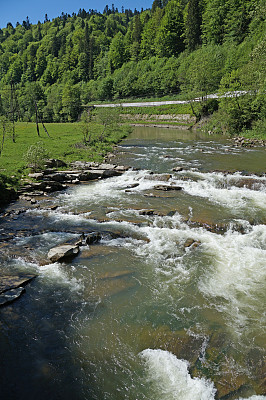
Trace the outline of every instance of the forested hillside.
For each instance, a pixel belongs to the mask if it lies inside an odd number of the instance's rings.
[[[46,15],[45,21],[35,25],[31,24],[28,18],[14,27],[9,22],[6,28],[0,29],[0,113],[7,115],[15,110],[15,118],[21,118],[25,121],[34,120],[36,105],[44,121],[76,121],[81,111],[81,106],[93,101],[135,97],[161,96],[182,93],[189,98],[219,91],[223,93],[228,91],[245,90],[249,93],[242,97],[221,100],[216,120],[220,130],[230,130],[236,132],[246,129],[260,129],[264,126],[265,116],[264,94],[265,86],[265,0],[154,0],[152,8],[141,12],[122,9],[121,13],[113,7],[106,6],[103,12],[81,10],[72,16],[64,14],[50,21]]]

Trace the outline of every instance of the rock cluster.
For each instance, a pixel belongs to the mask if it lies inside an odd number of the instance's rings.
[[[35,182],[29,182],[20,192],[20,194],[25,196],[25,194],[41,195],[52,192],[66,189],[71,184],[75,184],[96,179],[102,179],[115,176],[119,176],[129,169],[129,167],[123,166],[119,166],[115,164],[87,162],[77,161],[70,164],[71,168],[70,170],[55,170],[58,166],[63,167],[67,166],[63,161],[59,160],[47,160],[46,165],[50,167],[41,172],[29,174],[29,178],[35,180]]]
[[[237,138],[233,138],[233,141],[236,146],[247,147],[253,147],[262,146],[266,146],[266,140],[254,138],[236,137]]]
[[[70,258],[72,258],[79,254],[80,248],[80,246],[88,245],[90,244],[94,244],[100,241],[102,237],[100,233],[98,232],[92,232],[86,235],[82,234],[79,238],[74,240],[72,244],[71,241],[68,242],[55,247],[51,248],[48,253],[48,257],[51,262],[60,262]]]

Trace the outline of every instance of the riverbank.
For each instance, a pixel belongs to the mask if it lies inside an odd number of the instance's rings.
[[[10,139],[6,140],[0,160],[0,207],[2,207],[18,197],[18,189],[29,183],[28,175],[30,170],[27,166],[25,156],[30,146],[40,143],[46,151],[46,154],[54,159],[59,159],[63,161],[65,170],[69,167],[73,161],[102,162],[108,153],[112,152],[113,146],[116,144],[129,133],[128,127],[121,126],[110,135],[103,141],[98,140],[101,127],[96,122],[90,124],[90,133],[93,137],[89,145],[84,143],[83,131],[81,123],[52,123],[46,125],[50,137],[49,138],[43,130],[38,137],[35,123],[16,123],[16,140],[14,144]],[[148,127],[172,129],[180,129],[185,131],[193,128],[198,129],[202,129],[204,125],[200,123],[196,125],[196,119],[189,104],[179,104],[177,105],[165,105],[154,107],[129,107],[119,111],[123,123],[136,127]],[[236,146],[249,147],[266,146],[266,140],[253,137],[238,136],[231,138]]]
[[[18,122],[15,126],[15,143],[11,140],[11,136],[6,138],[0,158],[0,208],[17,197],[16,191],[22,186],[28,183],[28,175],[31,171],[27,164],[34,162],[33,158],[38,155],[39,150],[45,151],[45,158],[61,159],[65,164],[65,170],[71,162],[79,160],[81,161],[102,162],[105,156],[112,151],[114,145],[116,144],[130,132],[130,127],[124,125],[108,131],[102,136],[103,127],[99,122],[93,121],[88,124],[89,137],[85,142],[84,133],[84,124],[80,123],[49,123],[45,124],[49,137],[41,127],[38,137],[35,123],[26,123]],[[29,155],[29,149],[35,150]]]

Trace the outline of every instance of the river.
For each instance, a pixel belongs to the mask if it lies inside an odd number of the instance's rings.
[[[115,162],[133,167],[121,176],[74,186],[65,191],[40,199],[37,207],[31,207],[25,212],[1,219],[0,233],[13,236],[11,240],[0,242],[0,273],[33,273],[38,275],[26,288],[26,292],[16,301],[0,309],[0,347],[1,351],[0,398],[11,400],[92,400],[188,400],[241,399],[258,400],[265,399],[265,331],[266,189],[264,148],[235,148],[228,139],[171,129],[137,128],[119,147]],[[47,252],[52,247],[90,231],[102,232],[100,243],[82,247],[80,254],[68,263],[47,263]],[[8,207],[15,210],[26,205],[22,200]],[[181,190],[166,190],[165,186],[170,186]]]

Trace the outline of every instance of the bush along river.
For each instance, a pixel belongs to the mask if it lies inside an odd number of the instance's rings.
[[[10,205],[1,215],[0,236],[0,270],[2,291],[0,297],[1,399],[76,400],[215,400],[266,399],[265,384],[265,323],[266,197],[265,148],[238,148],[229,139],[181,131],[149,128],[135,128],[134,132],[119,146],[112,162],[131,167],[125,173],[105,179],[97,179],[37,198],[37,204],[32,204],[22,199]],[[66,251],[72,248],[73,256],[60,258],[59,250],[50,251],[63,244]]]

